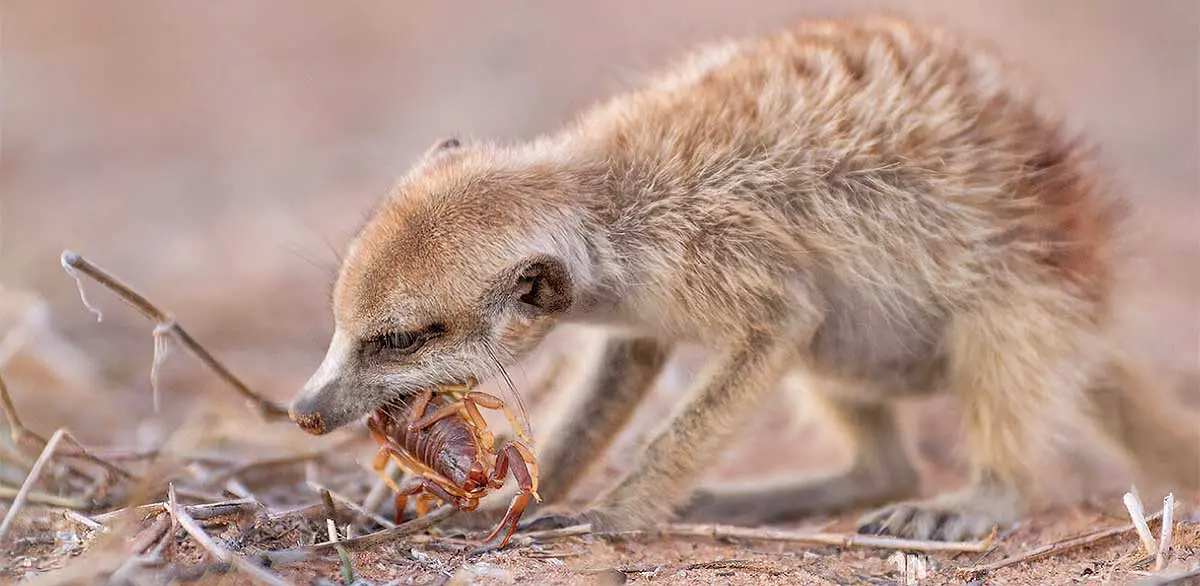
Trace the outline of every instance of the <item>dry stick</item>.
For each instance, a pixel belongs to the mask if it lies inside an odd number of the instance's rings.
[[[65,430],[61,428],[54,432],[27,477],[14,499],[0,526],[0,543],[3,542],[12,524],[26,501],[31,490],[38,480],[43,470],[51,459],[58,445],[64,436]]]
[[[111,472],[128,480],[137,480],[134,475],[122,468],[106,460],[95,455],[90,451],[76,438],[69,431],[65,431],[66,439],[73,445],[78,452],[65,452],[60,454],[61,458],[67,459],[79,457],[96,464]]]
[[[46,441],[24,426],[20,419],[7,387],[2,376],[0,378],[0,406],[3,410],[4,415],[10,430],[11,439],[14,444],[19,444],[24,437],[32,436],[40,440],[43,445]]]
[[[456,507],[449,505],[444,505],[423,516],[391,528],[338,542],[325,542],[288,550],[279,550],[266,553],[269,559],[280,562],[291,561],[304,558],[311,554],[324,552],[335,549],[335,545],[340,545],[349,551],[390,542],[403,537],[421,532],[431,527],[458,512]]]
[[[228,563],[250,575],[255,581],[274,586],[286,586],[290,583],[277,574],[257,564],[218,545],[203,529],[196,520],[187,513],[184,508],[175,505],[168,511],[193,539],[220,561]],[[174,502],[174,484],[168,484],[168,490],[171,495],[171,501]]]
[[[1174,498],[1173,493],[1169,493],[1164,499],[1164,503],[1161,516],[1162,520],[1161,527],[1160,540],[1156,557],[1155,568],[1155,572],[1160,572],[1166,567],[1170,560],[1170,552],[1172,545]]]
[[[120,298],[148,318],[156,322],[156,332],[160,331],[173,335],[180,343],[186,349],[255,406],[256,410],[262,418],[269,421],[289,418],[287,409],[256,393],[247,386],[201,345],[171,316],[158,308],[147,299],[102,269],[75,252],[67,250],[62,253],[61,260],[63,266],[72,276],[76,276],[76,272],[85,274],[110,290]]]
[[[160,514],[155,519],[154,523],[137,534],[133,539],[129,547],[130,556],[126,559],[112,573],[109,577],[109,583],[128,583],[128,575],[139,565],[147,559],[146,552],[153,547],[157,549],[165,544],[172,542],[175,531],[173,530],[168,533],[168,529],[175,523],[173,516]]]
[[[9,426],[13,443],[19,445],[24,438],[32,440],[44,449],[48,440],[27,427],[23,424],[7,387],[2,377],[0,377],[0,407]],[[133,479],[133,475],[121,468],[109,462],[90,453],[79,441],[64,430],[70,442],[75,445],[79,453],[64,453],[59,456],[64,458],[81,457],[127,479]],[[92,477],[72,467],[72,470],[84,476]]]
[[[353,565],[348,553],[344,547],[340,544],[335,521],[331,518],[327,518],[327,529],[330,541],[334,542],[334,546],[339,556],[341,563],[340,571],[341,570],[344,583],[350,586],[354,581],[354,576]],[[322,494],[329,508],[333,509],[332,501],[327,490]]]
[[[1095,531],[1042,546],[1019,555],[1006,558],[990,564],[959,569],[957,573],[967,576],[976,576],[1014,565],[1037,560],[1087,546],[1109,538],[1125,534],[1136,530],[1135,524],[1131,523],[1127,525],[1103,530]],[[1152,521],[1161,517],[1162,513],[1158,512],[1146,517],[1146,521]]]
[[[374,521],[383,527],[390,529],[398,526],[389,520],[366,509],[359,505],[353,500],[341,494],[329,489],[318,483],[313,481],[307,481],[307,485],[313,490],[317,492],[326,491],[332,499],[341,503],[349,509]]]
[[[928,552],[982,552],[990,548],[994,539],[994,535],[980,542],[945,542],[905,539],[853,534],[823,533],[769,529],[760,529],[723,525],[670,524],[657,531],[658,534],[676,537],[703,537],[808,543],[846,547],[860,547]],[[609,535],[619,537],[653,534],[657,532],[652,530],[615,533]]]
[[[233,500],[194,505],[186,505],[181,508],[195,520],[205,520],[220,516],[242,514],[259,508],[259,503],[252,499],[237,499]],[[132,510],[145,513],[157,514],[168,510],[168,503],[162,502],[157,502],[148,504],[124,508],[94,516],[93,518],[102,524]]]
[[[362,508],[369,511],[377,511],[388,495],[391,494],[391,490],[387,482],[381,477],[376,477],[373,485],[363,501]],[[393,460],[389,458],[384,470],[383,474],[390,478],[394,478],[397,471],[397,466]]]
[[[93,505],[83,500],[57,496],[37,491],[30,491],[27,496],[27,500],[32,503],[68,509],[81,510],[88,509]],[[19,492],[19,489],[3,485],[0,485],[0,499],[8,499],[15,498]]]
[[[1126,492],[1123,497],[1123,501],[1137,533],[1148,556],[1155,557],[1157,550],[1157,545],[1153,536],[1147,524],[1142,503],[1138,497],[1134,492]]]
[[[144,553],[163,537],[174,522],[170,515],[159,514],[155,519],[154,523],[135,536],[129,547],[130,552],[136,556]]]
[[[89,528],[90,529],[103,532],[107,532],[108,528],[92,519],[88,517],[70,510],[67,510],[62,513],[66,519]]]

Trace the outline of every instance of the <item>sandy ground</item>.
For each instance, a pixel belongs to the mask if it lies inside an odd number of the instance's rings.
[[[81,306],[75,285],[57,263],[62,249],[74,249],[118,274],[165,307],[256,389],[285,402],[307,377],[323,353],[331,322],[326,304],[338,251],[377,198],[420,152],[447,134],[519,140],[553,128],[589,102],[634,82],[645,71],[698,41],[774,30],[792,20],[878,7],[935,19],[999,45],[1063,105],[1070,121],[1101,145],[1118,189],[1128,194],[1138,213],[1130,236],[1137,253],[1120,318],[1131,347],[1148,361],[1192,413],[1200,412],[1200,243],[1194,228],[1200,212],[1200,10],[1188,0],[1147,3],[1112,1],[878,2],[695,2],[377,3],[280,2],[174,3],[7,0],[0,8],[0,333],[14,332],[31,295],[43,301],[47,330],[36,330],[13,356],[0,344],[3,372],[26,423],[44,434],[65,426],[89,445],[146,448],[170,440],[181,450],[230,449],[250,459],[327,446],[285,425],[258,425],[211,375],[176,350],[163,367],[159,413],[150,398],[151,325],[92,284],[87,296],[105,314],[102,323]],[[415,543],[356,553],[355,568],[372,581],[415,576],[415,583],[464,571],[486,582],[603,583],[617,575],[664,584],[903,583],[904,572],[882,551],[683,539],[642,539],[623,543],[578,537],[473,560]],[[787,416],[789,409],[769,408],[710,473],[708,481],[832,469],[844,458],[839,443],[817,422]],[[1093,528],[1122,525],[1120,471],[1096,474],[1113,485],[1090,507],[1050,511],[1021,525],[988,555],[933,556],[936,568],[921,583],[956,583],[952,572]],[[1005,570],[990,577],[998,584],[1127,583],[1143,570],[1136,538],[1125,536],[1063,557]],[[941,400],[913,405],[907,423],[927,474],[929,491],[961,482],[952,404]],[[625,460],[679,393],[702,355],[680,357],[652,401],[578,493],[581,500],[621,472]],[[34,539],[6,568],[8,577],[32,576],[76,559]],[[309,498],[298,465],[253,487],[281,503]],[[344,456],[347,491],[368,481],[366,447]],[[1177,567],[1200,563],[1200,540],[1193,525],[1182,531]],[[324,565],[290,567],[295,577],[336,575],[336,560]],[[1200,495],[1182,495],[1184,520],[1199,518]],[[0,464],[0,484],[19,485],[18,466]],[[539,370],[534,363],[515,377],[523,389],[536,380]],[[565,332],[546,347],[570,352],[573,332]],[[830,530],[847,530],[854,518],[849,514]],[[721,559],[747,561],[687,568]],[[531,410],[536,432],[542,411]]]

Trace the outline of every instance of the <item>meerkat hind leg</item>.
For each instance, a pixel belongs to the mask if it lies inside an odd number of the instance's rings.
[[[956,317],[945,341],[949,359],[948,388],[961,400],[966,454],[974,474],[967,487],[925,500],[896,503],[867,514],[860,521],[859,532],[909,538],[954,541],[984,538],[992,529],[1016,521],[1038,481],[1037,469],[1048,463],[1047,458],[1065,446],[1062,441],[1086,429],[1079,424],[1086,423],[1086,387],[1091,361],[1086,320],[1071,311],[1079,302],[1065,297],[1017,298],[982,307],[969,314]]]
[[[694,493],[691,501],[680,513],[687,521],[747,525],[758,525],[798,520],[814,516],[837,513],[850,508],[878,505],[914,496],[919,484],[919,477],[904,448],[891,406],[881,403],[863,403],[821,394],[817,396],[828,415],[826,419],[844,435],[853,452],[851,466],[846,470],[829,476],[790,478],[744,485],[728,484],[701,488]]]

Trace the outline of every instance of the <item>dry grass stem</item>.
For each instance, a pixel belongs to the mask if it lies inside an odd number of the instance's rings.
[[[258,502],[252,499],[238,499],[232,500],[185,506],[180,507],[193,518],[199,520],[205,520],[220,516],[244,514],[256,510],[260,506]],[[149,515],[154,515],[168,511],[169,503],[165,502],[156,502],[143,505],[128,507],[93,516],[94,521],[105,523],[131,511],[135,511]],[[179,495],[183,491],[176,491]]]
[[[273,586],[286,586],[290,583],[277,574],[257,564],[218,545],[203,529],[196,520],[189,515],[184,508],[176,505],[170,508],[169,512],[178,524],[202,547],[219,560],[230,564],[246,573],[256,582]],[[173,483],[168,486],[171,502],[175,501]]]
[[[859,547],[927,552],[983,552],[989,549],[995,540],[994,535],[985,540],[977,542],[947,542],[916,540],[853,534],[825,533],[703,524],[670,524],[657,531],[639,531],[608,534],[617,537],[635,536],[655,533],[676,537],[702,537],[807,543],[845,547]]]
[[[392,494],[391,490],[386,481],[381,477],[377,476],[374,480],[372,487],[364,499],[362,508],[369,511],[377,511],[386,497]],[[389,458],[386,465],[383,473],[389,478],[395,479],[398,471],[398,468],[393,460]]]
[[[13,443],[19,445],[27,434],[35,435],[25,427],[21,421],[3,377],[0,377],[0,408],[2,408],[10,433]]]
[[[131,542],[129,548],[130,553],[134,555],[139,555],[144,553],[160,541],[174,522],[170,515],[162,514],[158,514],[151,525],[139,532]]]
[[[31,490],[27,495],[27,500],[32,503],[43,505],[75,510],[85,510],[91,507],[91,503],[84,500],[58,496]],[[7,486],[0,485],[0,499],[11,499],[16,497],[19,493],[19,489]]]
[[[114,474],[128,480],[133,480],[137,478],[125,469],[97,456],[91,452],[76,438],[68,431],[64,431],[67,440],[73,445],[77,452],[65,452],[59,455],[64,459],[77,458],[81,458],[92,463],[97,465]]]
[[[161,335],[170,334],[186,349],[232,387],[246,399],[252,403],[260,416],[267,420],[288,420],[287,409],[253,391],[201,345],[171,316],[157,307],[147,299],[102,269],[75,252],[67,250],[62,253],[61,260],[63,267],[73,276],[78,278],[77,273],[86,275],[107,288],[146,317],[156,322],[156,339]],[[82,300],[87,305],[86,297]]]
[[[1160,539],[1157,552],[1155,564],[1155,571],[1160,572],[1164,570],[1169,562],[1172,544],[1172,538],[1174,521],[1173,514],[1175,503],[1173,494],[1168,494],[1164,499],[1164,503],[1161,515],[1161,522]]]
[[[62,513],[66,519],[94,530],[104,532],[108,531],[107,527],[86,516],[80,514],[70,510],[67,510]]]
[[[958,573],[963,576],[976,577],[996,570],[1023,563],[1034,561],[1094,544],[1101,541],[1137,530],[1134,523],[1123,526],[1095,531],[1042,546],[1018,555],[1007,558],[990,564],[960,569]],[[1152,521],[1161,517],[1162,513],[1158,512],[1145,518],[1145,521]]]
[[[1143,547],[1147,554],[1152,557],[1156,555],[1157,549],[1156,541],[1148,526],[1144,513],[1143,506],[1135,491],[1125,493],[1123,497],[1123,501],[1132,521],[1134,527],[1142,543]]]
[[[349,551],[386,543],[390,543],[400,538],[422,532],[457,513],[458,509],[450,505],[443,505],[422,517],[408,521],[393,528],[386,529],[365,535],[336,542],[329,541],[299,548],[269,552],[268,557],[274,561],[299,559],[311,554],[334,550],[336,545],[344,547]]]
[[[324,491],[328,493],[331,499],[341,503],[349,509],[375,522],[381,526],[390,529],[396,527],[397,525],[383,517],[364,508],[351,499],[312,481],[307,481],[308,486],[315,491],[320,492]]]
[[[40,477],[42,472],[52,458],[54,453],[65,434],[65,430],[60,428],[51,436],[41,454],[30,471],[25,481],[19,490],[0,525],[0,543],[3,543],[12,525],[28,498],[29,494]]]
[[[0,376],[0,409],[2,409],[10,430],[12,441],[16,447],[27,441],[37,444],[39,448],[44,450],[48,440],[24,425],[15,406],[5,381]],[[63,458],[82,458],[126,479],[132,479],[133,475],[112,463],[89,452],[79,441],[64,430],[67,438],[75,447],[78,452],[64,452],[59,455]],[[73,472],[97,481],[96,477],[77,467],[67,464]]]

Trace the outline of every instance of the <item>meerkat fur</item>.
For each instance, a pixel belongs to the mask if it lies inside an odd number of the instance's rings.
[[[388,402],[402,402],[429,386],[495,376],[524,357],[556,323],[586,324],[605,332],[588,373],[569,389],[561,417],[537,443],[544,503],[525,526],[541,528],[589,521],[597,531],[644,528],[679,514],[694,520],[765,523],[855,507],[876,506],[860,522],[861,532],[953,540],[979,536],[1022,515],[1047,461],[1063,446],[1100,435],[1176,486],[1200,487],[1200,431],[1170,421],[1116,350],[1109,330],[1121,200],[1101,191],[1089,148],[1044,112],[996,55],[935,29],[884,16],[804,23],[773,36],[717,42],[693,53],[640,87],[597,104],[557,131],[517,145],[449,140],[432,148],[379,206],[349,248],[333,294],[335,329],[326,358],[292,405],[294,418],[316,434],[341,426]],[[695,488],[698,478],[789,372],[803,372],[827,422],[838,428],[856,454],[844,473],[758,486]],[[683,400],[614,482],[584,510],[563,509],[562,500],[630,418],[678,343],[702,343],[714,357]],[[893,412],[896,399],[948,392],[959,401],[970,482],[960,490],[918,500],[916,469],[903,447]]]

